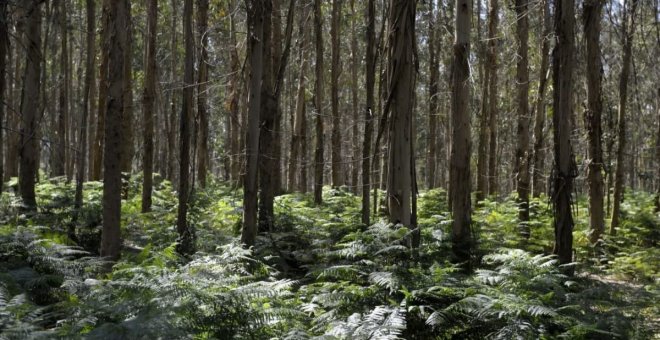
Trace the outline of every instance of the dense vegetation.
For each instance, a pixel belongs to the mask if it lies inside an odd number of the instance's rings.
[[[433,190],[420,194],[419,214],[422,242],[414,255],[404,242],[411,230],[379,221],[366,229],[359,221],[360,199],[343,189],[324,189],[324,204],[315,208],[311,195],[289,194],[276,198],[276,229],[260,235],[255,249],[243,249],[239,244],[241,212],[240,191],[217,181],[193,194],[189,224],[194,227],[199,251],[186,259],[175,252],[176,199],[170,183],[156,177],[153,212],[140,214],[140,177],[128,180],[128,194],[122,205],[122,233],[125,241],[121,259],[108,273],[103,270],[108,263],[99,258],[101,182],[85,183],[85,204],[75,221],[72,207],[74,187],[62,178],[45,179],[37,187],[38,214],[21,214],[20,201],[12,191],[3,193],[0,208],[0,338],[13,339],[57,337],[114,338],[260,338],[307,339],[319,336],[344,339],[541,338],[601,339],[606,338],[652,338],[660,333],[659,313],[660,219],[653,211],[652,195],[631,192],[623,205],[623,223],[617,236],[606,236],[598,247],[590,245],[587,235],[588,217],[583,200],[578,201],[576,215],[574,277],[565,276],[550,253],[553,240],[547,198],[532,201],[532,240],[521,239],[516,220],[517,208],[513,197],[502,202],[486,201],[473,213],[479,252],[474,254],[476,269],[469,274],[452,264],[445,191]],[[74,225],[77,245],[66,235]]]

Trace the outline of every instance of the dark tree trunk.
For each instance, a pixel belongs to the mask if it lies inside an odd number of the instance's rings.
[[[545,92],[547,87],[549,60],[549,55],[551,35],[552,30],[549,5],[550,0],[542,0],[541,20],[543,28],[540,39],[541,41],[541,58],[539,76],[539,81],[535,106],[535,116],[534,137],[532,169],[532,188],[534,197],[539,197],[543,189],[542,180],[545,156],[544,153],[544,136],[543,132],[546,118]]]
[[[4,138],[4,121],[6,104],[5,103],[6,79],[7,63],[9,48],[8,19],[7,10],[8,0],[0,0],[0,193],[2,192],[4,181],[4,167],[3,163],[4,157],[4,147],[5,143]],[[7,97],[11,97],[11,93],[7,96]]]
[[[363,224],[370,225],[370,204],[371,164],[372,157],[371,150],[373,124],[374,100],[375,74],[375,7],[374,0],[368,0],[367,8],[366,51],[366,104],[364,116],[365,121],[363,146],[362,153],[362,201],[361,220]]]
[[[314,201],[316,205],[320,205],[322,201],[323,175],[324,161],[324,134],[322,110],[323,100],[323,30],[323,19],[321,9],[321,0],[314,0],[314,26],[316,59],[315,68],[315,86],[314,90],[315,120],[315,129],[316,137],[314,163]]]
[[[530,230],[527,224],[529,217],[529,193],[530,189],[529,172],[529,157],[528,153],[529,137],[529,101],[528,97],[529,87],[528,52],[528,0],[516,0],[515,7],[517,18],[516,32],[517,38],[517,69],[516,73],[518,125],[517,129],[516,168],[519,217],[521,224],[521,233],[524,238],[529,238]]]
[[[207,106],[207,98],[208,66],[207,62],[208,56],[208,16],[209,0],[197,0],[198,6],[197,12],[198,16],[198,39],[202,42],[199,50],[198,73],[198,77],[197,114],[199,118],[199,131],[197,153],[197,175],[199,183],[202,188],[206,188],[206,181],[208,165],[208,154],[209,120]],[[231,139],[231,133],[227,135]]]
[[[154,117],[156,93],[156,75],[157,71],[156,60],[156,45],[157,27],[158,7],[157,0],[148,0],[147,7],[146,60],[144,85],[143,100],[144,147],[143,162],[143,177],[142,200],[141,212],[145,213],[151,211],[153,183],[154,137]]]

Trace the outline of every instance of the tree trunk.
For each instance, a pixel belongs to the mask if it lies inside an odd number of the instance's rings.
[[[588,105],[585,115],[588,133],[589,156],[587,180],[589,184],[590,236],[591,243],[596,243],[604,231],[603,180],[602,121],[602,75],[603,71],[599,41],[600,37],[600,24],[604,2],[597,0],[589,0],[584,2],[583,20],[587,54],[587,97]]]
[[[630,8],[630,13],[626,13],[628,0],[624,1],[622,25],[623,49],[623,53],[622,68],[619,81],[618,125],[617,128],[617,134],[618,144],[616,160],[616,171],[614,181],[614,186],[612,216],[610,234],[615,235],[620,222],[620,204],[623,199],[624,181],[624,176],[626,141],[626,113],[628,81],[632,56],[632,45],[635,28],[635,12],[637,5],[637,0],[632,0],[632,5]]]
[[[308,34],[306,30],[306,26],[308,15],[308,11],[307,10],[301,15],[299,44],[300,52],[299,58],[300,67],[298,81],[293,128],[290,147],[291,147],[291,155],[289,161],[289,165],[288,182],[287,187],[289,191],[296,191],[305,192],[306,183],[306,166],[305,162],[306,148],[306,130],[307,126],[306,119],[306,103],[305,98],[306,86],[305,79],[307,64],[307,40]],[[299,171],[301,174],[300,178],[298,175]],[[300,170],[297,169],[300,165]]]
[[[7,123],[10,134],[7,135],[7,152],[5,160],[5,180],[8,180],[12,177],[16,177],[20,174],[18,170],[20,149],[20,119],[19,114],[14,110],[7,111]],[[15,97],[20,100],[19,83],[21,66],[21,62],[26,58],[21,57],[21,52],[24,52],[24,48],[16,45],[14,58],[15,62],[13,74],[9,75],[10,84],[7,99],[7,107],[11,107],[15,108]],[[11,57],[13,53],[9,52],[10,59],[8,63],[11,69],[12,63]]]
[[[367,8],[366,49],[366,104],[364,116],[365,122],[362,155],[362,198],[361,221],[364,225],[370,225],[370,202],[369,198],[370,194],[371,174],[371,143],[373,126],[374,98],[375,76],[375,64],[376,60],[375,55],[375,7],[374,0],[368,0]]]
[[[655,211],[656,213],[660,211],[660,110],[656,104],[656,109],[658,113],[658,129],[656,137],[656,165],[657,169],[656,182]],[[660,87],[658,87],[657,92],[656,103],[657,103],[660,102]]]
[[[239,145],[239,139],[241,138],[239,122],[239,104],[241,84],[240,85],[241,75],[241,67],[238,55],[238,49],[236,37],[236,15],[237,7],[236,0],[231,0],[230,5],[231,14],[230,19],[230,65],[232,73],[230,79],[230,96],[228,106],[231,122],[230,164],[231,170],[230,179],[234,185],[238,186],[240,183],[241,161]]]
[[[209,0],[197,0],[198,6],[198,37],[201,42],[198,65],[198,93],[197,100],[198,108],[197,112],[199,119],[199,130],[197,154],[197,176],[200,187],[205,188],[208,165],[208,156],[209,120],[207,106],[207,98],[208,66],[207,62],[208,56],[208,16]],[[231,138],[231,134],[227,137]]]
[[[490,54],[486,52],[486,43],[481,40],[481,1],[478,0],[477,10],[479,11],[477,14],[478,57],[483,66],[479,71],[483,70],[480,78],[482,83],[481,102],[479,125],[477,157],[476,200],[477,204],[484,200],[488,192],[488,158],[489,136],[489,107],[488,103],[489,99],[489,93],[490,69],[489,62]]]
[[[141,211],[144,213],[151,211],[153,182],[154,138],[154,118],[156,91],[156,76],[157,72],[156,59],[156,48],[158,5],[157,0],[149,0],[147,3],[147,23],[145,60],[146,58],[144,85],[144,89],[142,101],[143,107],[143,129],[144,137],[143,172],[142,201]]]
[[[496,195],[498,192],[498,180],[497,167],[498,163],[497,150],[497,134],[498,112],[498,91],[497,56],[499,39],[498,24],[499,7],[498,0],[490,0],[490,5],[488,17],[488,31],[489,47],[488,51],[489,85],[488,93],[489,97],[488,101],[489,107],[489,148],[488,157],[489,161],[488,170],[488,195]]]
[[[388,82],[388,105],[391,110],[391,119],[389,123],[389,147],[387,187],[387,199],[390,222],[411,228],[411,197],[413,180],[412,179],[411,145],[413,137],[412,125],[415,82],[415,24],[416,1],[398,0],[391,0],[389,14],[389,42],[387,78]]]
[[[341,145],[342,144],[341,127],[341,117],[339,111],[339,92],[338,85],[340,70],[339,71],[340,53],[340,45],[342,0],[332,0],[331,38],[332,49],[331,62],[331,101],[332,119],[331,154],[332,158],[331,162],[332,178],[332,187],[339,187],[345,184],[343,173]]]
[[[253,246],[256,238],[257,230],[257,184],[259,149],[259,131],[261,101],[264,40],[264,9],[262,0],[246,0],[248,27],[248,40],[247,51],[249,59],[250,72],[249,81],[247,129],[245,142],[246,150],[246,173],[244,181],[244,204],[243,223],[241,241],[247,248]]]
[[[2,193],[4,181],[4,167],[3,163],[4,157],[4,147],[5,143],[4,138],[5,97],[6,85],[7,57],[9,50],[8,17],[7,9],[8,1],[4,0],[0,0],[0,194]],[[10,92],[7,96],[8,97],[12,96]]]
[[[131,16],[130,1],[128,3],[128,24],[125,28],[127,36],[127,47],[125,51],[125,55],[126,61],[124,65],[124,70],[125,74],[124,81],[124,89],[125,93],[124,98],[124,114],[122,122],[123,135],[121,167],[121,171],[130,174],[132,170],[132,160],[134,155],[133,138],[133,104],[132,81],[132,62],[133,28]],[[128,192],[128,188],[124,186],[124,197],[127,197]]]
[[[516,0],[515,7],[517,18],[516,32],[517,38],[517,53],[518,57],[517,62],[516,80],[517,88],[517,103],[518,125],[517,129],[518,141],[516,152],[517,189],[518,197],[519,220],[522,228],[522,236],[527,239],[529,236],[530,230],[526,222],[529,220],[529,157],[528,153],[529,137],[529,101],[528,97],[529,85],[528,54],[528,0]]]
[[[167,172],[168,176],[167,178],[174,183],[176,178],[176,156],[177,152],[176,145],[176,128],[177,106],[177,95],[175,95],[174,90],[177,86],[177,65],[178,67],[177,56],[178,47],[176,36],[177,38],[177,15],[172,15],[171,28],[170,53],[171,53],[170,66],[170,79],[171,83],[170,96],[170,113],[168,121],[169,128],[167,132],[168,146],[168,168]],[[178,12],[178,0],[171,0],[171,8],[174,14]]]
[[[428,189],[432,189],[436,187],[437,143],[438,135],[437,129],[438,125],[438,107],[439,93],[438,89],[439,75],[439,59],[436,53],[438,39],[437,37],[435,19],[435,6],[433,0],[429,5],[429,19],[428,33],[429,37],[428,41],[429,53],[429,116],[428,120],[429,128],[427,143],[426,174],[426,185]]]
[[[455,38],[453,50],[452,77],[452,96],[451,101],[452,123],[452,134],[450,168],[452,224],[452,249],[457,261],[465,262],[470,260],[472,243],[471,228],[471,186],[470,163],[471,146],[469,102],[470,95],[469,70],[468,60],[470,47],[471,13],[471,0],[456,0],[455,33]]]
[[[547,87],[549,60],[549,55],[551,34],[552,30],[549,4],[550,0],[542,0],[541,20],[543,29],[540,38],[541,44],[540,48],[541,52],[541,58],[539,76],[539,81],[535,106],[535,117],[534,136],[533,157],[532,182],[533,196],[539,198],[543,189],[542,180],[544,164],[544,136],[543,132],[546,118],[545,92]]]
[[[60,40],[61,44],[59,66],[59,75],[60,79],[58,89],[58,101],[57,124],[55,130],[56,135],[54,153],[52,158],[51,173],[52,176],[63,176],[65,173],[65,166],[68,155],[67,152],[67,133],[68,111],[68,84],[66,80],[69,66],[68,53],[67,11],[66,6],[66,1],[60,1],[57,5],[57,14],[60,33]]]
[[[101,43],[101,58],[99,72],[98,102],[97,125],[95,135],[93,167],[91,179],[97,181],[102,179],[104,149],[105,131],[105,118],[107,107],[106,102],[107,98],[109,71],[109,60],[110,42],[109,13],[112,0],[103,0],[102,9],[102,24]]]
[[[315,176],[314,183],[314,201],[316,205],[320,205],[322,201],[323,173],[324,163],[324,134],[322,110],[323,98],[323,31],[323,20],[321,8],[321,0],[314,0],[314,25],[316,61],[315,66],[315,86],[314,90],[315,120],[315,127],[316,137],[314,163],[314,172]]]
[[[574,42],[574,0],[557,0],[555,10],[555,37],[556,43],[553,53],[553,112],[554,152],[555,156],[552,183],[552,195],[553,201],[555,241],[553,253],[557,255],[561,264],[566,264],[572,262],[572,248],[574,223],[572,213],[572,197],[573,183],[577,173],[577,169],[572,150],[570,138],[572,129],[571,118],[573,111],[573,75],[574,69],[573,60],[575,51]]]
[[[122,121],[124,117],[125,104],[125,79],[126,73],[122,71],[108,73],[107,92],[107,107],[105,111],[104,154],[103,211],[103,224],[101,248],[101,256],[114,261],[120,257],[121,187],[121,166],[123,136]],[[108,46],[107,44],[108,66],[110,70],[124,70],[127,59],[125,58],[129,43],[126,28],[129,24],[129,12],[130,5],[127,0],[108,1],[108,6],[104,14],[106,14]]]
[[[82,207],[83,201],[83,185],[86,168],[87,134],[88,128],[87,121],[91,111],[91,106],[93,94],[94,72],[94,60],[96,52],[95,39],[95,26],[96,22],[95,15],[95,7],[96,5],[94,0],[86,0],[86,19],[87,23],[86,32],[86,56],[85,75],[83,91],[83,103],[80,126],[80,139],[78,144],[82,150],[78,150],[77,159],[77,164],[75,200],[76,216]],[[69,235],[75,234],[71,229]]]
[[[19,181],[19,192],[22,199],[24,208],[29,211],[36,211],[35,182],[38,169],[38,142],[37,138],[38,130],[38,118],[39,100],[34,100],[34,94],[40,93],[41,56],[41,0],[32,0],[27,3],[23,43],[26,49],[26,61],[21,98],[21,127]]]
[[[357,194],[359,190],[359,172],[360,147],[358,138],[359,132],[359,110],[358,87],[358,69],[359,65],[358,50],[358,38],[356,29],[357,15],[355,8],[355,0],[351,0],[351,81],[352,113],[353,123],[351,137],[352,135],[352,140],[351,144],[353,149],[352,152],[351,173],[351,189],[354,194]]]

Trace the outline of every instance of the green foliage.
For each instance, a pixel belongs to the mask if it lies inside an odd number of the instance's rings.
[[[140,213],[140,175],[126,180],[128,195],[122,203],[123,255],[110,272],[102,272],[109,265],[95,256],[100,238],[101,182],[85,183],[85,204],[74,222],[70,200],[74,189],[60,178],[38,184],[39,213],[30,217],[19,214],[20,202],[13,193],[3,193],[0,205],[0,338],[140,338],[357,339],[590,338],[649,338],[658,334],[658,236],[659,220],[648,194],[627,195],[623,222],[616,237],[607,235],[596,248],[588,243],[586,203],[578,199],[575,238],[577,276],[566,277],[550,253],[553,241],[552,222],[546,198],[531,200],[531,239],[523,240],[518,229],[515,196],[501,202],[485,200],[473,213],[475,231],[479,246],[477,270],[466,274],[450,263],[450,218],[443,189],[426,192],[419,196],[419,229],[422,241],[417,252],[407,247],[413,232],[407,227],[378,221],[369,227],[360,224],[360,199],[344,189],[324,188],[324,204],[315,207],[309,194],[288,194],[275,198],[276,223],[273,232],[259,235],[256,246],[248,250],[238,246],[241,215],[241,191],[211,179],[207,188],[193,191],[189,219],[198,236],[198,252],[185,260],[176,253],[176,195],[168,181],[155,180],[153,212]],[[67,227],[74,224],[79,246],[67,237]]]

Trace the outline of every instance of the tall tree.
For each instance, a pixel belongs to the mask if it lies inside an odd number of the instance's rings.
[[[26,13],[23,43],[27,50],[25,56],[25,71],[23,79],[23,86],[21,96],[21,128],[19,182],[19,191],[25,210],[36,211],[35,181],[38,169],[38,145],[37,141],[39,100],[35,100],[34,94],[40,93],[41,79],[41,6],[42,0],[31,0],[26,2]]]
[[[3,151],[5,143],[3,133],[4,135],[4,125],[5,109],[6,105],[5,100],[7,63],[9,51],[8,19],[9,19],[7,10],[8,0],[0,0],[0,193],[2,193],[4,181],[4,163],[3,165],[4,155]]]
[[[555,6],[555,47],[553,53],[553,121],[554,143],[554,166],[552,182],[552,194],[554,214],[554,223],[555,241],[553,253],[558,255],[560,264],[566,264],[572,262],[572,247],[574,222],[571,209],[573,184],[577,171],[570,140],[572,128],[573,100],[573,74],[574,70],[573,59],[575,51],[574,42],[574,0],[557,0]]]
[[[360,61],[358,55],[358,36],[356,26],[356,22],[358,21],[358,17],[355,4],[355,0],[351,0],[350,4],[351,12],[351,92],[352,114],[352,122],[351,135],[352,139],[351,144],[353,149],[351,167],[351,188],[353,193],[357,194],[359,190],[358,184],[359,178],[360,156],[360,147],[358,138],[359,132],[359,117],[358,82],[358,70]]]
[[[529,100],[528,96],[529,88],[528,49],[529,28],[528,17],[528,0],[515,0],[516,23],[517,53],[516,81],[517,87],[517,112],[518,116],[516,158],[517,185],[519,217],[522,227],[522,233],[524,237],[529,238],[529,229],[526,222],[529,220],[529,191],[530,187],[529,172],[529,157],[528,153],[529,137]]]
[[[543,132],[546,118],[545,92],[547,87],[550,43],[552,30],[552,26],[551,22],[549,0],[542,0],[541,9],[541,17],[542,27],[540,39],[541,44],[540,48],[541,58],[539,72],[539,80],[535,105],[535,114],[534,137],[532,169],[532,188],[534,197],[539,197],[542,191],[542,180],[544,160],[544,136]]]
[[[472,247],[471,224],[471,202],[470,198],[471,188],[470,161],[471,147],[469,101],[470,95],[469,72],[468,60],[470,48],[471,13],[472,9],[471,0],[455,0],[456,13],[455,18],[455,33],[453,51],[452,74],[452,93],[451,102],[452,124],[451,156],[450,160],[451,208],[453,218],[452,227],[452,250],[457,260],[462,262],[469,261]]]
[[[315,109],[315,129],[316,137],[315,144],[314,167],[314,200],[315,204],[320,205],[322,201],[323,173],[324,163],[324,134],[322,110],[323,100],[323,36],[323,21],[321,7],[321,0],[314,0],[314,20],[315,50],[316,54],[315,71],[314,103]]]
[[[208,18],[209,0],[197,0],[198,7],[197,12],[198,38],[201,42],[199,50],[198,63],[198,77],[197,114],[199,118],[199,122],[197,156],[197,176],[199,184],[202,188],[206,188],[206,180],[208,165],[208,155],[209,121],[207,105],[208,60]]]
[[[436,187],[437,144],[438,134],[437,130],[438,124],[438,111],[439,93],[438,89],[439,75],[439,58],[436,54],[437,42],[438,41],[436,29],[435,1],[431,1],[429,5],[428,22],[429,20],[428,29],[429,67],[429,82],[428,86],[429,92],[429,110],[428,125],[429,131],[427,139],[426,176],[426,186],[430,189]]]
[[[264,44],[263,40],[264,10],[262,0],[246,0],[248,27],[248,44],[247,48],[250,70],[249,80],[247,130],[245,138],[246,154],[246,173],[244,181],[244,197],[243,204],[244,208],[241,241],[247,247],[253,246],[256,238],[257,230],[257,184],[259,149],[259,116],[261,104],[261,94]]]
[[[584,4],[583,21],[586,46],[587,78],[587,99],[588,105],[585,115],[588,133],[589,153],[589,161],[587,179],[589,186],[590,228],[590,241],[596,244],[604,230],[604,210],[603,201],[604,193],[603,174],[602,125],[601,121],[602,111],[602,65],[599,39],[600,39],[602,8],[605,2],[598,0],[586,0]]]
[[[92,180],[100,180],[102,177],[102,171],[104,163],[103,159],[104,153],[105,116],[107,108],[106,102],[107,98],[109,71],[109,62],[110,40],[109,13],[112,0],[103,0],[101,26],[101,53],[99,73],[97,125],[95,133],[95,137],[94,148],[89,151],[94,153],[93,162],[90,166],[92,167]]]
[[[123,136],[121,166],[121,171],[130,174],[132,170],[132,160],[134,155],[133,136],[133,107],[132,74],[132,62],[133,40],[133,25],[131,17],[131,3],[128,1],[128,18],[127,22],[128,26],[124,27],[127,35],[127,47],[124,51],[126,60],[123,71],[125,74],[124,79],[124,114],[122,122]],[[128,191],[127,188],[124,188],[124,195],[127,195]]]
[[[332,121],[331,152],[332,187],[338,187],[344,185],[344,181],[342,161],[342,154],[341,117],[339,111],[339,87],[340,64],[340,45],[342,6],[342,0],[332,0],[332,7],[331,30],[330,28],[332,49],[331,60],[331,99]]]
[[[152,200],[153,178],[154,142],[154,117],[156,93],[156,76],[157,72],[156,57],[156,45],[158,13],[158,5],[157,0],[149,0],[147,3],[147,20],[145,68],[144,87],[142,102],[143,108],[143,135],[144,139],[143,170],[142,202],[141,211],[144,213],[151,211]]]
[[[76,210],[80,210],[82,206],[83,183],[86,170],[86,154],[88,145],[87,140],[87,134],[88,126],[87,121],[90,115],[94,88],[93,89],[94,77],[94,61],[96,53],[95,33],[96,20],[95,18],[96,4],[94,0],[86,0],[86,44],[85,77],[83,91],[83,106],[81,114],[80,133],[80,137],[79,141],[80,149],[77,154],[77,164],[75,202]]]
[[[376,68],[375,67],[376,60],[375,55],[375,5],[374,0],[368,0],[366,15],[367,26],[366,31],[366,104],[364,116],[364,136],[362,154],[362,199],[361,222],[366,225],[370,225],[370,205],[371,165],[371,151],[373,124],[373,113],[375,110],[375,102],[374,93]]]
[[[241,87],[241,72],[238,54],[238,48],[236,36],[236,25],[237,5],[236,0],[230,0],[230,9],[231,13],[230,18],[230,62],[231,74],[229,88],[230,95],[228,101],[228,109],[230,117],[230,137],[231,141],[230,150],[230,165],[231,169],[230,178],[232,182],[236,185],[240,183],[241,158],[239,155],[239,139],[241,138],[239,120],[240,113],[239,108],[239,103]]]
[[[489,136],[489,87],[491,67],[489,66],[490,58],[490,54],[486,47],[487,42],[481,40],[481,1],[477,0],[477,25],[478,23],[477,32],[478,41],[477,50],[477,54],[483,65],[482,70],[481,77],[482,86],[478,136],[477,158],[476,189],[476,201],[478,205],[484,199],[488,193],[488,158]]]
[[[179,144],[180,156],[178,200],[177,229],[179,236],[177,251],[182,254],[192,254],[194,251],[194,239],[187,221],[188,202],[190,191],[189,175],[190,173],[190,156],[191,128],[193,105],[194,75],[194,57],[193,16],[193,0],[184,0],[184,6],[183,21],[185,54],[184,61],[184,74],[183,85],[182,106],[180,118],[180,133]]]
[[[105,114],[104,149],[103,213],[103,223],[101,247],[101,256],[114,260],[118,259],[120,255],[121,185],[121,165],[123,136],[122,121],[124,117],[125,103],[125,77],[126,49],[128,49],[128,36],[126,28],[129,24],[129,12],[130,5],[128,0],[109,1],[107,9],[103,15],[107,15],[108,59],[108,69],[119,71],[108,73],[106,109]]]
[[[498,191],[498,180],[497,167],[498,163],[497,150],[497,140],[498,106],[499,101],[498,94],[498,71],[497,58],[499,39],[498,25],[499,19],[499,5],[498,0],[489,0],[488,27],[488,47],[487,66],[489,69],[488,98],[489,110],[489,127],[488,176],[488,191],[489,195],[496,195]]]
[[[660,212],[660,108],[659,110],[656,104],[656,109],[658,112],[658,128],[656,138],[656,165],[657,169],[656,182],[655,211],[656,212]],[[660,87],[658,87],[657,92],[656,102],[657,103],[660,102]]]
[[[632,2],[629,7],[628,0],[625,0],[623,7],[622,26],[621,31],[623,51],[622,67],[619,82],[619,91],[617,135],[618,143],[616,162],[616,171],[614,181],[613,203],[610,230],[610,234],[615,234],[620,222],[620,204],[623,199],[624,181],[624,169],[626,165],[624,160],[627,142],[626,137],[626,131],[628,87],[628,80],[630,76],[630,69],[632,57],[632,45],[635,28],[635,14],[638,0],[629,0]]]
[[[411,159],[411,153],[413,138],[413,111],[415,83],[415,27],[416,1],[402,0],[391,0],[389,11],[389,40],[387,77],[388,95],[385,110],[391,109],[391,119],[389,123],[389,147],[387,189],[387,199],[390,223],[402,223],[405,227],[413,228],[411,217],[411,197],[413,193],[413,170]]]
[[[69,64],[68,49],[67,11],[66,6],[66,1],[60,1],[57,5],[57,15],[60,33],[60,40],[61,46],[59,64],[59,71],[60,83],[58,87],[58,98],[57,127],[55,128],[56,138],[54,152],[52,159],[52,176],[61,176],[65,174],[65,164],[68,156],[67,151],[68,147],[67,138],[68,112],[68,94],[69,88],[67,80]]]

